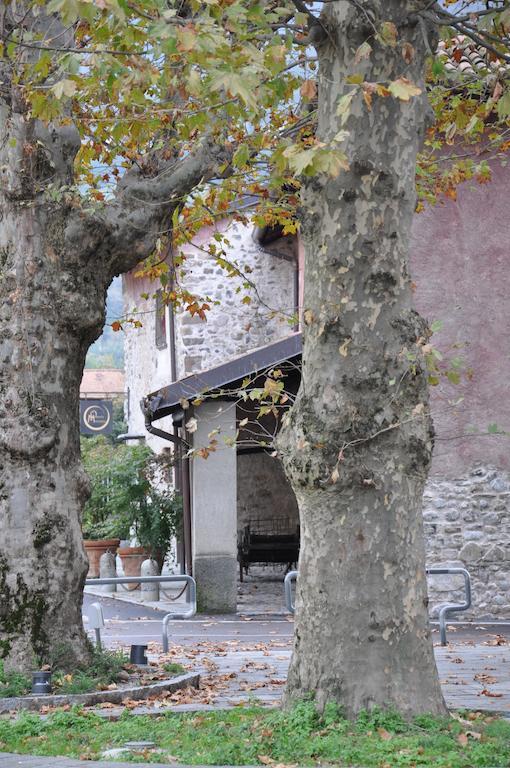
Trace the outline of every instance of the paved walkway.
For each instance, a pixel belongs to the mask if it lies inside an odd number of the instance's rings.
[[[159,714],[162,710],[189,711],[228,708],[251,701],[268,706],[278,705],[285,682],[292,649],[293,617],[251,617],[229,616],[197,617],[191,620],[170,623],[170,652],[163,660],[179,662],[189,670],[199,671],[202,675],[200,689],[177,692],[143,706],[129,705],[136,714]],[[434,630],[436,660],[445,698],[449,707],[456,709],[486,710],[510,717],[510,626],[495,626],[463,627],[459,625],[449,625],[449,647],[439,646],[438,629]],[[103,640],[111,647],[123,647],[132,642],[148,644],[149,658],[161,660],[161,621],[142,619],[135,622],[119,619],[108,621]],[[105,717],[118,718],[123,709],[110,706],[97,711]]]
[[[63,758],[27,756],[3,753],[0,753],[0,768],[113,768],[148,768],[149,764],[153,768],[191,768],[183,765],[173,763],[157,764],[139,763],[111,762],[83,761]],[[206,768],[203,766],[193,766],[193,768]]]

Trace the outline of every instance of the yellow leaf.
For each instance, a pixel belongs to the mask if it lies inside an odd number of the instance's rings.
[[[397,42],[398,35],[398,31],[396,26],[393,22],[387,21],[382,23],[379,29],[378,39],[383,45],[387,45],[391,47],[395,47]]]
[[[342,96],[339,101],[337,107],[336,113],[341,119],[342,126],[347,119],[349,115],[352,102],[357,91],[353,90],[348,93]]]
[[[189,25],[185,26],[185,27],[178,29],[177,33],[178,45],[178,49],[181,51],[186,52],[190,51],[194,48],[196,39],[196,33],[193,27]]]
[[[377,731],[382,740],[387,741],[392,739],[392,734],[390,733],[385,729],[381,727],[377,729]]]
[[[391,95],[403,101],[409,101],[411,97],[421,94],[422,90],[406,78],[402,77],[394,81],[390,82],[388,88]]]
[[[57,82],[51,89],[56,98],[59,100],[64,96],[71,97],[74,95],[77,89],[77,85],[75,81],[68,79],[64,79]]]
[[[347,338],[341,346],[340,344],[339,351],[340,355],[344,357],[347,357],[348,351],[348,347],[352,340],[351,338]]]

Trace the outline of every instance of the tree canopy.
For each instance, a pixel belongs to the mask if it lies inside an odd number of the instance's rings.
[[[185,268],[179,246],[191,240],[201,227],[215,224],[227,215],[263,226],[281,226],[283,233],[294,233],[299,225],[299,190],[302,178],[324,173],[334,176],[350,165],[344,149],[348,133],[343,127],[327,145],[317,139],[317,56],[314,46],[329,34],[318,7],[291,1],[214,0],[169,2],[165,0],[52,0],[48,4],[35,0],[16,26],[4,32],[0,52],[27,104],[27,116],[51,123],[74,123],[80,131],[80,146],[75,161],[75,175],[69,186],[45,177],[42,191],[48,199],[68,199],[71,205],[92,209],[98,216],[115,194],[119,179],[133,166],[148,176],[158,173],[161,157],[170,164],[194,152],[201,141],[213,142],[224,150],[213,176],[182,195],[173,194],[170,219],[161,225],[155,248],[140,273],[162,281],[167,298],[204,317],[209,308],[208,297],[179,288],[179,272]],[[471,178],[482,184],[490,180],[490,158],[504,156],[509,146],[510,91],[506,82],[510,61],[506,38],[510,25],[508,2],[431,3],[419,16],[419,24],[436,24],[444,41],[430,53],[426,82],[434,114],[417,167],[418,209],[445,196],[455,197],[458,184]],[[368,2],[359,11],[366,17],[367,33],[354,54],[352,71],[336,107],[342,125],[352,110],[370,113],[374,99],[395,98],[408,101],[420,91],[406,75],[415,54],[410,44],[399,40],[395,22],[376,15]],[[375,44],[401,50],[401,75],[393,81],[371,81],[364,75]],[[222,246],[228,236],[218,228],[205,248],[230,275],[239,277],[248,304],[253,284],[240,263],[229,261]],[[46,13],[60,16],[66,31],[38,24]],[[171,266],[166,258],[170,248],[174,254]]]

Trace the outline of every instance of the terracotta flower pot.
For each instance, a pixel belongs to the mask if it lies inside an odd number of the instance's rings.
[[[140,576],[142,562],[148,558],[148,552],[144,547],[138,546],[140,547],[131,547],[119,548],[117,553],[121,559],[125,576]],[[139,583],[121,585],[128,590],[133,590],[139,588]]]
[[[87,576],[89,578],[95,578],[99,577],[99,564],[101,556],[106,552],[109,551],[115,554],[120,543],[120,539],[93,540],[84,540],[84,545],[89,561],[89,570]]]

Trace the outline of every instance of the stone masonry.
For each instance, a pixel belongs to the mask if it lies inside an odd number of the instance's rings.
[[[424,522],[427,550],[427,564],[432,565],[465,567],[472,577],[473,610],[456,616],[482,620],[491,618],[510,619],[510,484],[508,475],[494,469],[479,467],[463,478],[443,480],[432,476],[427,485],[424,498]],[[432,605],[462,599],[463,589],[452,590],[452,577],[438,576],[430,578],[429,591]],[[462,585],[462,579],[455,577],[458,587]]]
[[[243,289],[240,277],[229,277],[213,258],[197,247],[187,246],[182,249],[186,255],[184,284],[191,292],[196,291],[211,297],[215,304],[208,313],[207,322],[182,311],[176,313],[177,379],[211,368],[255,348],[263,346],[286,336],[292,331],[292,317],[295,313],[297,299],[294,295],[294,277],[296,266],[289,257],[287,244],[263,249],[252,238],[253,228],[234,222],[226,232],[232,247],[228,249],[228,257],[244,271],[256,287],[256,292]],[[205,243],[212,234],[207,228],[197,236]],[[242,303],[248,293],[252,303]]]

